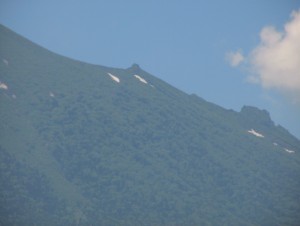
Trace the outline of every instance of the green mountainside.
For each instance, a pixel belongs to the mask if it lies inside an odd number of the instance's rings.
[[[57,55],[27,40],[0,25],[0,225],[183,225],[300,225],[300,142],[285,129],[273,123],[267,111],[248,106],[243,107],[240,113],[225,109],[194,95],[188,95],[144,71],[136,63],[126,70],[88,64]]]

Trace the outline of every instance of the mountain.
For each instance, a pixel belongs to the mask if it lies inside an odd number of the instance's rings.
[[[275,125],[267,111],[248,106],[243,107],[240,112],[224,109],[197,96],[184,93],[148,73],[135,64],[126,69],[120,69],[88,64],[57,55],[35,44],[0,25],[0,184],[0,225],[207,225],[300,225],[300,141],[279,125]]]

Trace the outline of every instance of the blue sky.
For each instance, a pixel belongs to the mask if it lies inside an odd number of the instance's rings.
[[[54,52],[76,59],[95,64],[123,68],[130,67],[133,63],[137,63],[145,70],[187,93],[194,93],[225,108],[239,111],[243,105],[251,105],[268,110],[276,124],[281,124],[300,139],[300,86],[297,86],[300,74],[296,70],[300,52],[287,51],[282,46],[296,45],[295,50],[299,47],[298,43],[289,37],[300,32],[295,15],[291,16],[292,12],[300,9],[300,2],[296,0],[257,0],[241,1],[237,0],[217,1],[188,0],[184,1],[174,0],[147,1],[137,0],[78,1],[8,0],[0,0],[0,23],[22,35]],[[266,56],[289,56],[297,62],[293,66],[288,65],[289,71],[279,74],[282,70],[281,62],[286,61],[290,62],[288,58],[280,59],[276,62],[270,62]],[[287,24],[291,24],[290,29],[284,29]],[[273,70],[270,65],[280,65]],[[280,75],[285,74],[287,78]]]

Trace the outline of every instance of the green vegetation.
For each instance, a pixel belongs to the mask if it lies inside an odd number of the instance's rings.
[[[253,107],[244,107],[239,113],[221,108],[194,95],[185,94],[144,71],[137,64],[127,69],[119,69],[87,64],[60,56],[39,47],[0,25],[0,81],[9,88],[0,90],[0,225],[273,225],[297,225],[300,220],[300,142],[281,126],[274,125],[267,112]],[[258,137],[248,132],[251,128],[265,137]],[[135,78],[135,73],[149,82],[144,83]],[[107,73],[118,76],[120,83],[113,80]],[[285,149],[295,151],[290,154]]]

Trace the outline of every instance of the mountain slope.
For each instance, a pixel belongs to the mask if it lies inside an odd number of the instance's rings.
[[[0,30],[0,105],[0,150],[1,156],[0,225],[193,225],[295,225],[299,222],[300,198],[298,190],[300,186],[300,142],[283,128],[274,124],[266,111],[244,106],[240,113],[224,109],[193,95],[188,95],[147,73],[135,64],[126,70],[87,64],[56,55],[19,36],[1,25]]]

